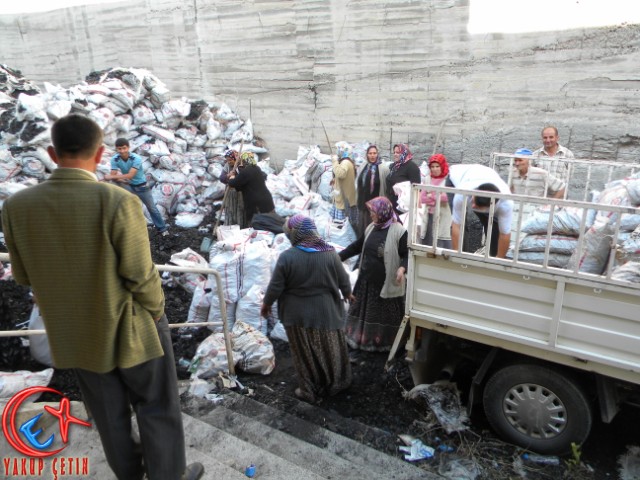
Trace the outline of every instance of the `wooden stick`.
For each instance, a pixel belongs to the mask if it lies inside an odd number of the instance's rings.
[[[327,131],[322,121],[321,120],[321,124],[323,128],[325,135],[325,136],[329,149],[331,156],[333,153],[331,143],[328,136]]]

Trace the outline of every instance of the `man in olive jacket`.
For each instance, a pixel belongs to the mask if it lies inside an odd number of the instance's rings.
[[[94,121],[79,115],[70,115],[57,121],[51,130],[53,146],[47,151],[58,167],[47,181],[17,193],[5,201],[2,211],[3,229],[15,280],[32,288],[44,321],[55,367],[75,370],[82,393],[100,434],[107,460],[118,479],[141,479],[146,471],[150,479],[200,478],[202,465],[192,465],[186,470],[184,439],[172,346],[164,309],[164,296],[159,275],[152,261],[145,219],[138,199],[130,193],[113,185],[98,182],[95,172],[103,153],[103,132]],[[137,416],[143,453],[139,452],[131,437],[131,405]]]

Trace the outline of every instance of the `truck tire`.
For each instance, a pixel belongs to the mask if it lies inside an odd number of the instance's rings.
[[[553,369],[538,365],[519,364],[503,368],[492,374],[484,389],[483,402],[486,418],[495,431],[507,441],[543,454],[563,454],[571,451],[571,443],[582,444],[589,434],[592,423],[592,413],[590,404],[581,387],[569,377]]]

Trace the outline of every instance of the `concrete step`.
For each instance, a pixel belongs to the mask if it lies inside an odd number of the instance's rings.
[[[274,408],[233,392],[226,392],[222,404],[212,405],[210,412],[206,413],[201,410],[198,416],[200,420],[225,431],[258,447],[305,468],[325,478],[380,479],[408,480],[421,478],[434,479],[439,477],[404,461],[324,428],[289,413],[297,409],[318,415],[336,415],[292,398],[292,405],[285,405],[286,411]],[[390,437],[389,433],[340,417],[342,424],[349,424],[349,428],[360,437]],[[339,420],[333,418],[329,420],[339,424]]]
[[[207,456],[214,458],[237,472],[244,472],[247,465],[254,464],[256,468],[256,478],[267,480],[283,480],[287,479],[306,480],[320,480],[328,478],[314,473],[262,448],[215,427],[207,423],[185,414],[183,418],[187,444],[189,449],[195,449]],[[209,476],[208,471],[205,475],[206,478],[216,478]]]
[[[366,478],[387,479],[434,479],[439,477],[405,462],[316,425],[233,392],[225,392],[223,404],[215,405],[211,402],[192,398],[183,403],[184,408],[198,417],[183,413],[187,462],[200,461],[205,467],[204,479],[242,480],[247,478],[244,474],[245,468],[252,463],[256,466],[256,478],[267,480],[315,480],[345,478],[357,480]],[[43,472],[33,475],[21,471],[21,456],[8,445],[4,436],[0,434],[0,451],[4,460],[0,470],[0,478],[40,479],[53,477],[54,462],[57,458],[58,477],[109,480],[115,479],[106,461],[98,433],[95,428],[72,426],[69,433],[69,441],[63,454],[44,459]],[[67,469],[66,474],[61,474],[61,457],[88,459],[88,474],[74,474]],[[83,403],[72,402],[72,415],[86,419]],[[58,434],[57,425],[46,426],[42,439],[51,434]],[[295,408],[318,408],[305,404]],[[13,472],[15,457],[18,471]],[[42,407],[34,404],[34,408],[42,412]]]

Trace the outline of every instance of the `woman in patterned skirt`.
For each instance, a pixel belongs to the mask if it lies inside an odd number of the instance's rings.
[[[241,230],[249,226],[245,218],[245,212],[242,192],[227,186],[223,204],[224,212],[224,225],[239,225]],[[230,173],[234,170],[235,165],[238,160],[238,152],[229,148],[224,155],[226,162],[223,168],[220,178],[221,182],[227,185]]]
[[[343,261],[360,253],[360,268],[354,291],[355,300],[351,305],[346,320],[346,332],[348,345],[355,349],[371,351],[389,351],[392,345],[404,314],[405,276],[408,261],[407,248],[407,231],[399,222],[390,201],[385,197],[377,197],[366,203],[373,222],[366,228],[364,235],[343,250],[339,255]]]
[[[349,387],[352,379],[352,375],[344,332],[344,307],[342,302],[353,299],[348,275],[333,247],[325,242],[318,234],[314,220],[299,214],[291,217],[283,226],[293,246],[280,255],[263,300],[261,315],[266,318],[270,317],[272,304],[278,301],[278,315],[285,328],[290,345],[293,361],[298,377],[299,386],[294,395],[303,400],[314,403],[324,396],[333,395]]]

